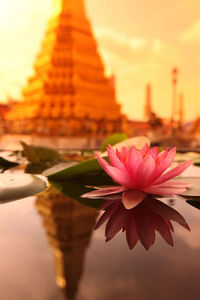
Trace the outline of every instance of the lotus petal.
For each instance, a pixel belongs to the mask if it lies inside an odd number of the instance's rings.
[[[169,171],[165,173],[159,178],[154,182],[154,185],[157,185],[169,180],[177,176],[183,172],[185,170],[192,164],[192,160],[188,160],[190,161],[187,161],[183,163]]]
[[[169,229],[169,227],[163,218],[157,214],[153,213],[152,214],[152,219],[154,226],[154,227],[161,235],[164,239],[169,245],[173,246],[173,241],[171,233]]]
[[[144,187],[149,181],[153,174],[155,169],[155,162],[151,155],[146,155],[146,156],[140,164],[138,168],[135,176],[136,186],[138,188]]]
[[[125,226],[127,218],[127,212],[125,209],[121,209],[120,205],[118,208],[111,217],[108,222],[106,226],[105,234],[106,236],[106,241],[108,241],[110,240]]]
[[[108,195],[117,194],[122,192],[126,190],[124,187],[118,186],[112,186],[114,187],[103,188],[89,192],[82,195],[80,196],[83,198],[99,198],[99,197]]]
[[[182,193],[185,191],[186,191],[187,188],[181,187],[170,187],[170,185],[167,189],[167,187],[160,187],[159,185],[157,186],[150,187],[148,188],[144,188],[143,191],[149,194],[160,195],[165,196],[169,196]]]
[[[160,161],[158,165],[155,169],[155,172],[153,176],[152,177],[151,183],[153,183],[156,179],[162,175],[165,170],[169,168],[169,167],[172,163],[174,159],[176,152],[176,148],[174,148],[168,152],[165,158],[165,154],[163,154],[163,155],[160,159]]]
[[[97,154],[97,158],[99,162],[102,167],[114,181],[120,184],[125,187],[130,188],[132,187],[133,183],[131,178],[128,172],[124,168],[124,170],[116,168],[111,166],[103,159]]]
[[[132,146],[129,151],[126,164],[126,167],[129,172],[131,177],[134,183],[135,179],[135,178],[138,167],[142,161],[142,157],[141,153],[137,150],[135,146]]]
[[[120,204],[120,202],[116,203],[115,203],[105,211],[98,221],[95,227],[95,229],[99,228],[102,224],[112,216],[118,208]]]
[[[148,154],[151,155],[154,160],[156,160],[158,156],[158,147],[154,147],[148,151]]]
[[[112,166],[120,169],[124,170],[125,167],[120,158],[116,153],[113,148],[109,145],[108,148],[109,152],[108,150],[108,157],[110,162]]]
[[[137,213],[135,218],[136,224],[136,228],[139,239],[145,248],[148,250],[153,243],[154,243],[155,237],[155,232],[153,228],[151,219],[149,217],[148,212],[141,207],[138,210],[137,208]]]
[[[140,152],[143,158],[145,156],[145,154],[146,156],[149,151],[149,147],[147,143],[141,148]]]
[[[150,210],[159,215],[169,220],[175,221],[176,222],[183,226],[185,228],[189,230],[191,230],[190,229],[184,218],[175,210],[169,206],[162,202],[153,198],[152,197],[151,201],[145,201],[145,203],[149,208]]]
[[[127,223],[126,230],[126,238],[130,249],[133,249],[134,247],[137,243],[139,239],[138,236],[136,229],[136,225],[134,217],[131,214],[131,218],[130,216],[129,219]]]
[[[147,194],[141,191],[134,190],[130,190],[128,191],[123,192],[122,197],[122,201],[124,205],[125,208],[128,209],[128,210],[133,208],[139,204],[145,197],[146,195]]]

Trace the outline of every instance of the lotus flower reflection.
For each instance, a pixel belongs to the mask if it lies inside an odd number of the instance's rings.
[[[126,237],[130,250],[136,245],[139,240],[142,244],[147,250],[154,244],[155,240],[155,231],[158,231],[163,238],[169,245],[173,246],[173,241],[171,232],[175,231],[174,230],[171,221],[175,221],[184,227],[185,229],[190,230],[190,229],[184,218],[175,210],[162,202],[151,197],[147,197],[139,204],[135,207],[129,210],[125,208],[121,201],[120,196],[116,197],[111,196],[111,198],[103,203],[100,209],[105,209],[105,211],[98,221],[95,228],[99,228],[103,223],[107,221],[105,232],[106,240],[107,241],[111,240],[120,230],[126,231]]]
[[[167,149],[159,153],[157,147],[150,149],[146,143],[140,151],[133,145],[129,150],[125,147],[123,147],[120,153],[116,148],[116,152],[109,144],[107,151],[108,151],[108,157],[110,164],[98,154],[96,154],[100,164],[105,171],[116,183],[120,184],[120,186],[113,186],[104,188],[100,188],[94,191],[82,195],[82,197],[89,198],[101,198],[109,195],[122,193],[122,200],[123,204],[126,209],[131,209],[133,208],[143,201],[147,194],[150,194],[164,196],[170,196],[184,192],[189,186],[186,182],[175,181],[171,180],[182,172],[191,165],[192,161],[187,161],[170,170],[166,171],[169,168],[173,161],[176,153],[176,148],[170,149],[172,150]]]

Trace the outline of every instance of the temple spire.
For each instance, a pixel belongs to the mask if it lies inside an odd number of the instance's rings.
[[[179,123],[179,127],[183,125],[184,121],[184,97],[183,93],[180,93],[179,96],[179,113],[178,111],[179,117],[179,121],[178,119]]]
[[[147,84],[146,89],[146,96],[145,111],[145,117],[148,121],[150,119],[152,111],[151,94],[152,96],[151,85],[149,84]]]
[[[56,16],[62,14],[60,13],[65,13],[77,16],[78,17],[83,17],[85,16],[84,1],[82,0],[53,0],[53,4],[52,11],[53,16]]]

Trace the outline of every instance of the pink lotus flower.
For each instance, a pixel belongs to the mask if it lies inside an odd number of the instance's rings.
[[[190,229],[184,218],[175,210],[162,202],[151,197],[146,197],[143,202],[131,209],[127,210],[123,205],[119,196],[110,199],[104,202],[100,209],[106,209],[105,211],[96,224],[95,229],[99,228],[102,224],[108,220],[105,230],[106,241],[110,241],[120,230],[126,231],[126,237],[130,250],[136,245],[139,239],[142,244],[147,250],[154,244],[155,240],[155,231],[158,231],[163,238],[169,245],[173,246],[173,241],[171,232],[175,231],[174,230],[171,221],[175,221],[188,230]]]
[[[149,194],[164,196],[170,196],[184,192],[189,186],[186,182],[174,181],[172,179],[181,173],[192,164],[192,161],[187,161],[170,170],[166,171],[173,162],[176,152],[176,147],[171,150],[167,149],[159,153],[157,147],[150,149],[147,143],[139,152],[134,145],[129,150],[123,146],[121,153],[116,149],[116,152],[109,144],[108,149],[108,157],[110,164],[98,154],[96,154],[100,164],[105,171],[116,183],[120,184],[120,186],[113,186],[104,188],[100,188],[94,191],[81,195],[85,198],[99,198],[113,194],[122,193],[122,201],[126,209],[131,209],[136,206]]]

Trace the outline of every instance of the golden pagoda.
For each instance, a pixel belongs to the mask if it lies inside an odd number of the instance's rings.
[[[56,274],[56,280],[57,284],[62,291],[63,299],[68,300],[73,300],[78,292],[78,287],[83,273],[84,265],[84,260],[87,248],[89,244],[93,228],[95,223],[97,212],[95,209],[84,206],[78,202],[63,195],[54,188],[50,187],[49,189],[37,197],[36,206],[43,220],[43,224],[47,234],[48,240],[52,248],[55,260]]]
[[[93,35],[90,24],[85,13],[84,0],[54,0],[52,14],[48,24],[47,29],[34,65],[34,75],[28,79],[27,84],[22,91],[23,97],[23,101],[13,106],[11,111],[7,116],[7,120],[12,133],[44,135],[51,136],[104,136],[114,132],[118,132],[122,130],[127,118],[120,113],[120,105],[116,102],[115,89],[112,78],[105,77],[104,67],[100,56],[97,49],[97,44]]]

